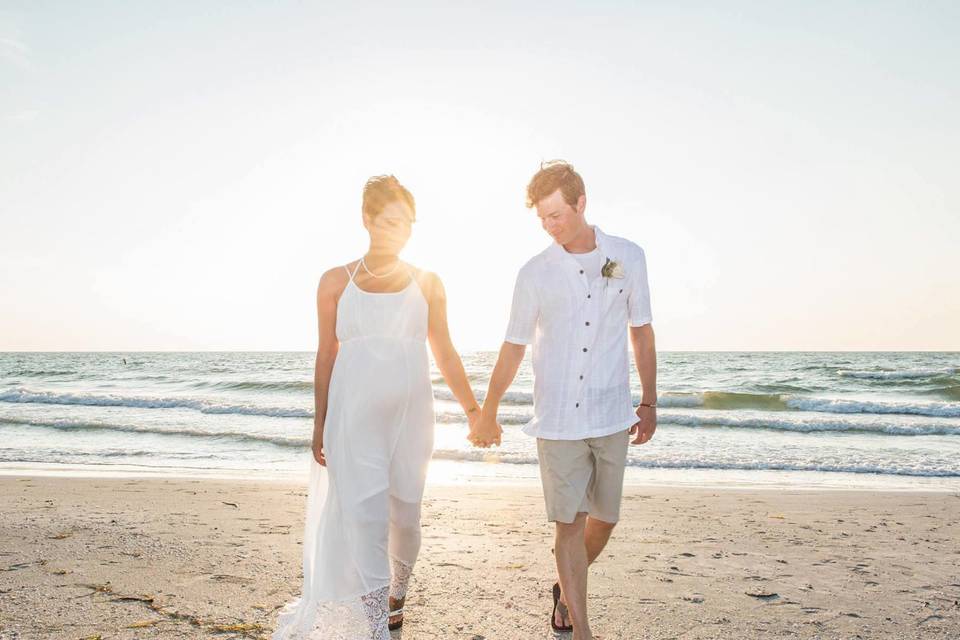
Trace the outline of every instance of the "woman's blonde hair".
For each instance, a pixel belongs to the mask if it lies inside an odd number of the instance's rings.
[[[399,201],[406,204],[415,218],[415,202],[411,193],[392,175],[378,175],[368,179],[364,187],[363,194],[362,211],[365,217],[374,218],[381,213],[386,206],[393,202]]]

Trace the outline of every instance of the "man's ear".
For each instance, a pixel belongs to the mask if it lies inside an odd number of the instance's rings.
[[[585,210],[586,202],[586,198],[585,193],[579,196],[576,207],[577,212],[579,215],[583,215]]]

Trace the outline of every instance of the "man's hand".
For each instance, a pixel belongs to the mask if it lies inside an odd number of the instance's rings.
[[[325,455],[323,449],[323,428],[319,429],[315,429],[312,444],[312,451],[314,459],[322,466],[326,466]]]
[[[657,420],[655,407],[637,406],[636,413],[639,419],[630,429],[630,435],[636,436],[631,444],[644,444],[652,438],[656,429]]]
[[[494,444],[501,445],[502,428],[496,421],[496,416],[491,416],[482,411],[479,419],[471,426],[471,430],[467,437],[474,446],[486,448]]]

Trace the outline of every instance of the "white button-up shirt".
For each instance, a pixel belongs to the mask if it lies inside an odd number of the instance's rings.
[[[641,247],[626,239],[605,234],[595,225],[596,243],[604,258],[618,263],[624,272],[621,278],[599,277],[589,281],[580,264],[560,245],[555,243],[526,263],[517,276],[506,341],[515,344],[533,344],[534,418],[523,427],[524,434],[546,439],[573,440],[604,436],[629,428],[636,422],[629,385],[629,360],[627,342],[627,326],[641,326],[652,321],[645,255]]]

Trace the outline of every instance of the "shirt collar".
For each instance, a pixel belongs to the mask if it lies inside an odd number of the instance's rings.
[[[570,257],[568,253],[561,244],[554,242],[548,249],[548,253],[551,259],[555,261],[564,259]],[[595,239],[596,245],[604,259],[608,257],[605,253],[605,248],[607,237],[597,225],[590,225],[595,233]]]

